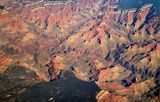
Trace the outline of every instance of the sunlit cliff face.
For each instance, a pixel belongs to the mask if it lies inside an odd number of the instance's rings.
[[[141,96],[145,95],[160,84],[160,80],[159,76],[160,68],[160,32],[159,19],[156,14],[153,5],[150,4],[146,5],[139,9],[119,10],[117,4],[119,0],[83,0],[60,2],[55,1],[49,2],[45,1],[33,2],[22,2],[13,0],[9,2],[5,1],[0,1],[0,3],[5,6],[0,12],[0,72],[4,73],[9,66],[23,66],[35,72],[42,80],[55,80],[62,70],[72,71],[76,77],[82,80],[96,83],[103,91],[98,94],[97,99],[98,101],[103,102],[108,101],[111,97],[115,97],[112,102],[117,102],[118,98],[125,102],[126,101],[142,100]],[[156,97],[152,96],[153,100]]]

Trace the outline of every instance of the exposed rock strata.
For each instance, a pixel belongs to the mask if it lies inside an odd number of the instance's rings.
[[[86,81],[95,81],[101,89],[105,90],[100,98],[96,98],[101,102],[107,101],[118,102],[115,100],[122,100],[122,102],[129,101],[141,100],[141,97],[156,87],[160,84],[160,43],[160,33],[159,18],[157,17],[151,4],[146,5],[139,10],[137,9],[121,11],[114,5],[119,1],[115,0],[77,0],[77,2],[70,1],[65,3],[41,2],[26,3],[16,2],[0,2],[6,7],[4,11],[0,11],[0,46],[2,54],[0,52],[0,68],[2,72],[8,67],[4,68],[5,65],[28,65],[28,68],[36,72],[39,76],[45,80],[47,80],[47,72],[49,67],[49,73],[51,81],[59,75],[61,70],[70,70],[80,79]],[[135,100],[129,100],[131,96]]]

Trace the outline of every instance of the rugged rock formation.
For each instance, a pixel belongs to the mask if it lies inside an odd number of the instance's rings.
[[[157,17],[151,4],[146,5],[140,9],[126,10],[119,10],[116,5],[119,0],[80,0],[64,2],[46,1],[33,2],[15,1],[9,2],[1,0],[0,2],[6,8],[0,12],[0,61],[0,72],[4,72],[9,65],[18,66],[24,66],[29,69],[36,72],[39,77],[47,81],[48,73],[51,81],[59,76],[61,70],[67,70],[71,71],[80,79],[86,81],[95,81],[104,92],[98,94],[97,99],[101,102],[109,101],[114,102],[120,100],[119,102],[142,100],[144,95],[145,95],[151,91],[160,84],[160,25],[159,18]],[[155,98],[155,96],[151,96],[150,100]],[[131,96],[134,100],[129,100]]]

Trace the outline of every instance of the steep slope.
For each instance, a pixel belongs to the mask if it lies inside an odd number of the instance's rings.
[[[33,2],[17,1],[11,1],[13,2],[1,1],[0,3],[4,4],[5,9],[0,11],[0,46],[1,50],[0,57],[0,69],[2,73],[11,65],[16,66],[22,66],[36,72],[36,73],[41,79],[48,80],[48,73],[49,75],[49,80],[55,80],[60,74],[61,70],[68,70],[73,72],[77,78],[86,81],[94,81],[103,91],[98,94],[97,99],[100,102],[104,102],[108,100],[112,102],[131,101],[139,100],[141,101],[145,95],[154,89],[156,89],[160,83],[160,42],[160,25],[159,19],[155,13],[153,5],[149,4],[144,6],[140,9],[120,10],[117,7],[118,0],[80,0],[64,2],[46,1]],[[151,96],[151,100],[155,98],[157,96]]]

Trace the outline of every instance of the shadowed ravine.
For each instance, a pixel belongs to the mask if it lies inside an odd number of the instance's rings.
[[[95,83],[85,82],[78,79],[73,75],[73,73],[66,71],[67,72],[62,72],[62,74],[58,80],[56,80],[49,82],[45,82],[41,80],[41,82],[35,83],[36,81],[40,81],[40,79],[32,72],[21,67],[21,68],[17,66],[7,71],[6,70],[5,77],[1,75],[0,78],[0,98],[1,102],[14,102],[12,101],[19,102],[85,102],[96,102],[96,100],[95,98],[98,91],[99,93],[99,89],[98,87]]]

